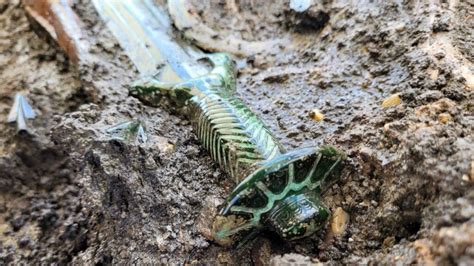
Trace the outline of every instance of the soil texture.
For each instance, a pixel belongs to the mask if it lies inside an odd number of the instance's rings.
[[[128,95],[127,87],[138,77],[138,73],[89,1],[75,1],[74,8],[80,18],[88,46],[87,56],[76,67],[35,23],[30,23],[19,0],[0,0],[0,191],[0,263],[188,263],[270,264],[293,263],[364,263],[474,264],[474,62],[473,27],[474,5],[466,1],[316,1],[303,13],[291,9],[288,1],[276,1],[270,6],[257,1],[212,1],[191,6],[202,22],[221,36],[239,38],[248,42],[274,40],[271,47],[245,57],[235,57],[239,70],[237,95],[260,116],[283,144],[289,149],[326,143],[342,148],[348,156],[342,178],[323,195],[325,201],[335,215],[333,221],[317,234],[302,240],[287,242],[270,233],[263,233],[237,248],[222,247],[206,239],[199,231],[197,223],[208,203],[204,198],[224,199],[234,185],[200,145],[188,120],[162,107],[151,107]],[[4,123],[16,92],[23,92],[39,116],[29,122],[31,133],[17,133],[14,124]],[[114,139],[104,131],[112,125],[132,119],[144,121],[149,138],[145,144]],[[309,114],[316,108],[325,117],[320,121],[312,119]],[[381,106],[388,97],[400,100],[388,107]],[[226,51],[226,47],[212,47],[212,50]]]

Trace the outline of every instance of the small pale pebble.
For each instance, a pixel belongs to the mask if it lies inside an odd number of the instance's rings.
[[[173,153],[175,149],[175,147],[174,145],[170,143],[169,139],[168,139],[164,137],[156,136],[155,135],[154,140],[156,143],[158,150],[163,153],[170,154],[168,153]]]
[[[169,144],[169,143],[164,147],[163,152],[166,153],[170,153],[174,152],[175,148],[176,147],[172,144]]]
[[[318,122],[322,122],[320,121],[324,120],[324,116],[319,109],[314,109],[309,112],[309,117],[314,120]]]
[[[447,124],[452,118],[450,114],[448,113],[443,113],[439,114],[438,118],[439,122],[441,122],[443,124]]]
[[[401,99],[398,93],[394,94],[389,96],[390,97],[385,98],[381,105],[382,108],[387,108],[401,104]]]
[[[393,29],[397,32],[403,32],[406,28],[406,24],[404,23],[399,23],[395,25],[394,24]]]
[[[349,214],[348,214],[340,207],[338,207],[334,213],[332,218],[331,225],[331,230],[334,234],[335,236],[339,236],[343,234],[345,231],[349,222]]]
[[[436,81],[438,79],[439,75],[439,70],[437,69],[429,69],[427,70],[429,75],[431,79],[431,80]]]

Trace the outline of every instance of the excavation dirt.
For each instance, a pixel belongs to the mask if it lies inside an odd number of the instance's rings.
[[[256,1],[231,1],[193,7],[203,23],[223,36],[232,36],[249,42],[276,40],[275,46],[237,60],[239,68],[238,96],[259,115],[288,149],[327,143],[343,149],[348,157],[342,178],[324,194],[324,200],[333,212],[333,221],[317,234],[302,240],[287,242],[270,233],[262,233],[237,248],[222,247],[206,239],[199,230],[197,220],[205,211],[206,197],[225,198],[234,185],[201,147],[187,119],[162,108],[147,106],[127,94],[127,87],[139,74],[88,1],[77,1],[74,7],[86,32],[88,55],[79,66],[73,66],[59,49],[35,24],[30,24],[19,0],[1,0],[0,5],[0,198],[0,263],[163,263],[197,264],[202,263],[260,264],[301,263],[408,263],[474,264],[474,127],[473,26],[474,6],[466,1],[409,1],[348,4],[344,1],[324,1],[302,14],[290,9],[289,3],[282,1],[269,7]],[[17,134],[15,125],[5,123],[15,92],[23,92],[40,116],[29,122],[32,132]],[[136,118],[145,122],[149,140],[142,144],[112,139],[105,131],[110,125]],[[319,121],[310,118],[309,113],[316,108],[325,118]],[[204,49],[226,51],[226,47],[203,47]]]

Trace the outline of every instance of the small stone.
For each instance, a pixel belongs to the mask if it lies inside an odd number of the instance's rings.
[[[157,143],[158,150],[161,150],[159,151],[166,154],[170,154],[174,152],[175,150],[175,145],[171,144],[167,138],[161,137],[156,136],[155,139]]]
[[[331,230],[334,234],[335,236],[339,236],[343,234],[345,231],[349,222],[349,214],[342,209],[341,207],[338,207],[334,213],[332,217],[331,224]]]
[[[401,104],[401,99],[398,93],[396,93],[384,99],[381,106],[383,108],[387,108]]]
[[[164,148],[164,152],[167,153],[171,153],[175,150],[175,146],[173,144],[169,144]]]
[[[428,69],[427,71],[430,77],[430,79],[434,81],[438,79],[439,75],[439,70],[437,69]]]
[[[403,32],[406,28],[406,24],[402,22],[400,23],[399,23],[393,26],[393,29],[397,32]]]
[[[443,124],[447,124],[452,118],[450,114],[448,113],[442,113],[438,115],[438,120]]]
[[[470,179],[468,175],[464,174],[463,176],[462,174],[462,180],[465,181],[470,181]]]
[[[324,119],[324,115],[321,113],[319,109],[314,109],[309,112],[309,117],[314,120],[318,122],[320,122]]]
[[[264,56],[260,55],[256,55],[252,58],[254,59],[251,61],[253,67],[261,69],[265,69],[266,68],[270,65],[268,61]]]

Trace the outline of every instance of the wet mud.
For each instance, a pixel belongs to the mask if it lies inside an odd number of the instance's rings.
[[[268,49],[236,58],[239,69],[237,95],[259,115],[288,149],[327,143],[345,150],[348,156],[342,178],[324,194],[324,200],[333,212],[344,213],[343,228],[329,223],[321,232],[302,240],[286,242],[269,233],[263,233],[238,248],[222,247],[206,239],[199,230],[197,222],[205,211],[206,197],[224,198],[234,185],[201,147],[187,119],[164,108],[147,106],[127,94],[127,87],[139,74],[88,1],[77,1],[74,7],[85,30],[88,47],[87,57],[77,66],[73,65],[55,44],[36,25],[30,23],[19,1],[0,1],[0,120],[5,122],[15,92],[23,91],[40,116],[29,122],[34,131],[30,134],[17,134],[14,125],[0,123],[0,263],[113,263],[128,262],[264,264],[328,262],[334,264],[370,263],[471,264],[474,260],[474,214],[473,57],[472,20],[474,6],[466,1],[409,1],[374,3],[367,1],[351,4],[341,1],[322,1],[304,14],[296,14],[285,1],[277,2],[269,8],[253,1],[190,5],[202,22],[223,37],[232,36],[249,42],[275,40]],[[112,125],[131,119],[144,120],[149,138],[146,144],[115,140],[104,131]],[[396,93],[402,102],[382,109],[382,101]],[[322,121],[312,120],[309,113],[316,108],[325,116]],[[201,49],[226,51],[226,47],[217,47]]]

